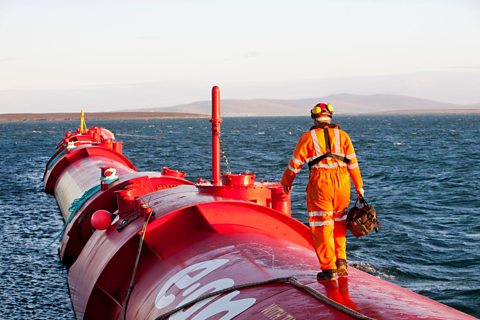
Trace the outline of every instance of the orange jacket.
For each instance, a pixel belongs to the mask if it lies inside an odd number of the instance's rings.
[[[350,174],[356,190],[363,187],[363,183],[353,145],[347,133],[335,125],[328,125],[328,133],[330,140],[331,153],[341,157],[345,157],[351,161],[348,164],[342,161],[328,157],[324,159],[312,166],[312,170],[325,170],[336,168],[346,168]],[[308,163],[315,158],[326,153],[326,146],[323,128],[313,126],[311,130],[304,133],[299,140],[287,167],[284,172],[281,180],[281,184],[290,188],[296,176],[301,170],[304,163]]]

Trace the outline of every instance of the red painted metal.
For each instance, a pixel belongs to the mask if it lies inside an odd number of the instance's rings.
[[[214,102],[212,121],[212,180],[193,183],[186,180],[184,172],[163,168],[161,172],[138,172],[121,153],[120,145],[106,129],[97,129],[67,134],[47,166],[44,182],[46,192],[54,193],[67,224],[61,243],[60,254],[63,262],[70,267],[68,280],[72,302],[78,319],[125,319],[154,319],[209,293],[224,289],[228,291],[200,301],[171,315],[171,319],[351,319],[345,312],[331,305],[332,301],[371,318],[380,319],[474,319],[468,315],[350,267],[350,275],[336,281],[316,282],[319,267],[309,229],[290,216],[290,199],[278,182],[257,182],[255,173],[246,171],[238,174],[220,172],[219,151],[220,118],[219,113],[219,88],[214,86],[212,97]],[[300,284],[307,285],[330,303],[320,301],[304,289],[287,282],[257,284],[267,280],[294,276]],[[105,230],[94,230],[91,222],[98,218],[101,229],[106,225]],[[110,224],[105,212],[114,214],[114,220]],[[68,208],[80,203],[73,214]]]
[[[212,182],[215,186],[220,184],[220,173],[221,169],[220,164],[220,144],[221,124],[222,120],[220,117],[220,91],[218,86],[214,86],[212,90],[212,116],[211,120],[212,126]]]
[[[162,170],[162,175],[175,177],[183,179],[186,175],[186,172],[175,170],[173,170],[167,167],[163,167]]]

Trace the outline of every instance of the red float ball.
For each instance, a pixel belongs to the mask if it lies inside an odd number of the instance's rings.
[[[104,230],[108,228],[111,225],[112,221],[112,216],[110,212],[106,210],[97,210],[92,214],[91,219],[91,225],[97,230]]]

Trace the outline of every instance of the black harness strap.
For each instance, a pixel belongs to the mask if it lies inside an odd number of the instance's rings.
[[[351,161],[345,156],[343,157],[336,154],[332,154],[331,152],[330,139],[328,132],[328,128],[326,125],[323,129],[324,133],[325,143],[326,149],[326,153],[320,156],[315,158],[309,162],[308,163],[309,168],[311,171],[311,167],[326,158],[332,158],[337,160],[342,161],[348,164]]]
[[[310,130],[317,129],[332,128],[336,128],[340,129],[340,126],[336,124],[330,123],[321,122],[314,125],[310,128]]]

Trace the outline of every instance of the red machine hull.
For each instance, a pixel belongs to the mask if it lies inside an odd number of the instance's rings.
[[[196,185],[184,179],[184,173],[168,169],[160,173],[140,172],[121,154],[121,149],[104,147],[101,136],[90,144],[73,149],[60,156],[54,155],[47,168],[44,181],[46,191],[54,194],[67,224],[61,242],[61,260],[70,267],[68,280],[73,306],[78,319],[347,319],[354,317],[368,319],[474,319],[464,313],[350,267],[348,277],[342,277],[335,281],[316,281],[319,268],[308,227],[290,217],[288,196],[282,194],[278,183],[266,182],[258,183],[251,173],[221,175],[218,171],[218,161],[213,161],[213,181],[200,181]],[[100,209],[109,211],[115,217],[105,230],[94,230],[91,218]],[[115,168],[114,179],[104,178],[104,173]],[[79,132],[74,137],[89,136],[84,132]],[[217,152],[219,146],[213,143],[213,153]],[[218,117],[211,125],[220,126]],[[74,138],[68,136],[64,146]]]

